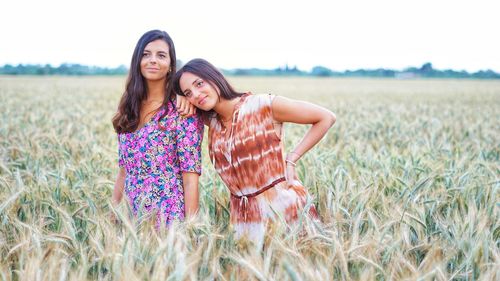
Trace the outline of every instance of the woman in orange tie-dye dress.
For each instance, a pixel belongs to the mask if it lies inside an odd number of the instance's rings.
[[[250,93],[239,93],[235,91],[220,72],[206,60],[196,59],[189,62],[178,71],[174,79],[174,89],[180,95],[184,95],[190,103],[202,110],[209,129],[208,137],[210,158],[216,170],[231,193],[230,207],[231,221],[238,237],[245,236],[252,240],[259,241],[264,237],[267,223],[279,216],[289,223],[295,222],[310,196],[306,189],[297,179],[295,168],[297,160],[320,140],[334,123],[336,119],[333,113],[321,107],[308,103],[270,95],[254,95]],[[293,151],[288,153],[285,159],[283,153],[282,122],[290,122],[313,125]],[[316,211],[312,205],[308,211],[312,217],[317,217]]]

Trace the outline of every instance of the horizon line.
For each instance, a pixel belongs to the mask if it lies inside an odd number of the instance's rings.
[[[328,67],[324,65],[316,65],[310,68],[310,70],[304,70],[294,65],[287,64],[278,66],[273,68],[265,68],[253,66],[251,67],[234,67],[230,68],[222,67],[217,67],[220,69],[225,71],[236,70],[248,70],[253,69],[262,70],[293,69],[304,72],[312,72],[314,68],[319,67],[326,68],[333,72],[342,72],[362,70],[383,70],[396,71],[403,72],[410,68],[422,68],[424,65],[429,64],[431,65],[433,70],[442,71],[452,70],[453,71],[462,72],[475,73],[483,71],[492,71],[496,73],[500,73],[500,70],[495,70],[492,68],[482,68],[475,71],[470,71],[463,68],[459,69],[453,68],[434,68],[431,62],[426,62],[418,66],[407,66],[401,69],[381,67],[369,68],[364,67],[339,70]],[[58,65],[47,63],[5,63],[2,65],[0,65],[1,69],[7,66],[17,67],[22,66],[49,66],[55,68],[60,67],[64,65],[77,65],[85,67],[94,68],[114,69],[123,68],[129,69],[128,65],[122,64],[115,66],[110,66],[96,65],[86,64],[74,62],[63,62]],[[181,62],[181,66],[185,64],[181,60],[177,60]]]

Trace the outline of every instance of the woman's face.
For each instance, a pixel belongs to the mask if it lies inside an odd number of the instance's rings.
[[[179,84],[182,92],[186,97],[188,101],[198,108],[205,111],[209,111],[213,109],[219,100],[219,96],[218,92],[214,86],[200,77],[194,74],[188,72],[184,72],[179,80]]]
[[[147,44],[143,52],[140,65],[141,73],[146,80],[155,81],[165,79],[170,69],[171,60],[169,54],[169,49],[168,45],[164,40],[158,39]]]

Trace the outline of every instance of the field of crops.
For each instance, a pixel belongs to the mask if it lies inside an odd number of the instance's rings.
[[[117,140],[110,121],[124,86],[125,77],[0,77],[0,280],[345,280],[500,280],[500,81],[444,80],[323,79],[315,78],[230,78],[238,90],[249,90],[255,93],[271,93],[307,100],[328,108],[337,114],[337,122],[324,140],[298,162],[300,178],[313,196],[323,223],[315,234],[298,236],[296,227],[290,230],[278,227],[271,228],[262,250],[244,241],[235,241],[228,220],[229,195],[211,166],[204,143],[203,173],[200,188],[200,214],[197,219],[157,231],[149,220],[139,224],[129,219],[126,203],[112,210],[110,200],[117,169]],[[298,142],[307,127],[287,124],[285,145],[289,148]],[[121,219],[123,223],[113,224],[111,213]]]

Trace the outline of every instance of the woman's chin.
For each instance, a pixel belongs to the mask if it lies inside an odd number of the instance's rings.
[[[207,111],[207,112],[211,110],[213,108],[207,107],[196,107],[200,110],[203,111]]]
[[[208,103],[203,103],[203,104],[195,106],[196,107],[200,110],[205,111],[211,111],[214,107],[215,106]]]

